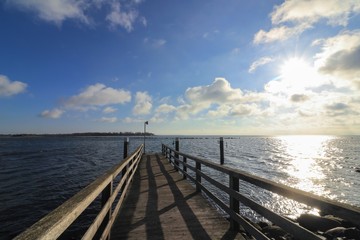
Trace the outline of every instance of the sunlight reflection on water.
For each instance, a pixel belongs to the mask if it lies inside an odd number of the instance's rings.
[[[359,162],[356,147],[360,137],[322,136],[278,136],[274,137],[260,136],[244,136],[236,138],[230,137],[225,139],[225,165],[237,169],[308,192],[327,198],[358,205],[359,203],[354,187],[359,184],[354,169]],[[241,182],[240,192],[278,213],[292,218],[296,218],[303,213],[312,213],[317,214],[318,210],[292,200],[253,186],[245,182]],[[185,139],[181,141],[181,150],[191,154],[213,160],[217,163],[219,158],[217,139]],[[262,221],[264,219],[244,206],[240,209],[249,219]],[[228,199],[225,193],[221,198],[227,203]],[[221,182],[227,181],[219,176]],[[217,174],[213,173],[215,179]]]
[[[276,148],[278,149],[281,156],[281,162],[278,166],[278,170],[284,173],[287,177],[280,179],[280,182],[293,187],[299,189],[332,199],[336,197],[326,188],[326,173],[329,169],[327,168],[334,168],[336,163],[332,160],[328,158],[328,152],[332,150],[330,144],[335,137],[331,136],[280,136],[275,138],[277,144]],[[314,214],[318,214],[318,210],[274,194],[272,194],[272,201],[276,206],[270,207],[276,209],[289,217],[294,218],[305,212],[310,212]]]
[[[329,141],[335,137],[329,136],[282,136],[278,137],[281,141],[281,147],[283,151],[287,156],[286,160],[290,161],[285,170],[289,175],[289,179],[292,185],[297,188],[320,195],[327,195],[321,183],[321,182],[325,177],[324,170],[325,166],[322,163],[327,153]]]

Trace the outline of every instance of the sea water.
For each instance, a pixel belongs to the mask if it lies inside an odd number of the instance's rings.
[[[20,233],[68,199],[111,167],[122,160],[124,137],[52,137],[0,137],[0,239],[10,239]],[[360,136],[224,136],[225,165],[239,170],[328,198],[360,207],[360,174],[356,171],[360,166]],[[250,184],[240,181],[240,192],[274,211],[289,217],[294,218],[305,212],[314,212],[318,211],[304,205],[258,188]],[[220,136],[178,136],[180,140],[180,151],[218,163],[220,158],[219,141]],[[77,238],[84,230],[82,226],[88,224],[95,216],[100,204],[98,200],[92,205],[63,238],[73,237]],[[155,136],[146,138],[146,152],[160,152],[162,143],[174,147],[175,136]],[[216,171],[203,167],[204,171],[215,179],[224,183],[228,182],[228,177]],[[241,213],[254,221],[263,219],[245,206],[241,205]],[[130,137],[130,152],[134,151],[138,145],[144,143],[144,137]],[[228,203],[228,197],[204,181],[205,185],[218,197]]]

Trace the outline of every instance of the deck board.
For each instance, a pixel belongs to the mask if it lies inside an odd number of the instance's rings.
[[[111,239],[246,239],[239,233],[235,233],[229,229],[230,225],[228,221],[221,216],[196,190],[188,181],[182,179],[182,175],[175,171],[165,158],[159,154],[152,154],[143,156],[123,206],[118,215],[111,233]]]

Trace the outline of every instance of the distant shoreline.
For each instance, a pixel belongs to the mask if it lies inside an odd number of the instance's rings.
[[[0,134],[0,137],[48,137],[67,136],[92,136],[90,137],[97,136],[144,136],[144,133],[140,132],[86,132],[84,133],[75,133],[55,134]],[[147,136],[154,136],[155,134],[147,132],[146,135]]]

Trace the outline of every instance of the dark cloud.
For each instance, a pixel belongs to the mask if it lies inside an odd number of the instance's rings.
[[[335,104],[328,105],[325,107],[329,110],[332,110],[337,111],[344,110],[348,109],[348,105],[343,103],[333,103]]]
[[[292,102],[303,102],[309,99],[309,97],[303,94],[293,94],[290,99],[291,99]]]
[[[327,73],[333,73],[340,72],[344,74],[351,74],[351,76],[354,71],[359,73],[360,69],[360,45],[355,48],[350,50],[342,50],[335,53],[328,58],[324,66],[320,68],[320,71]]]

